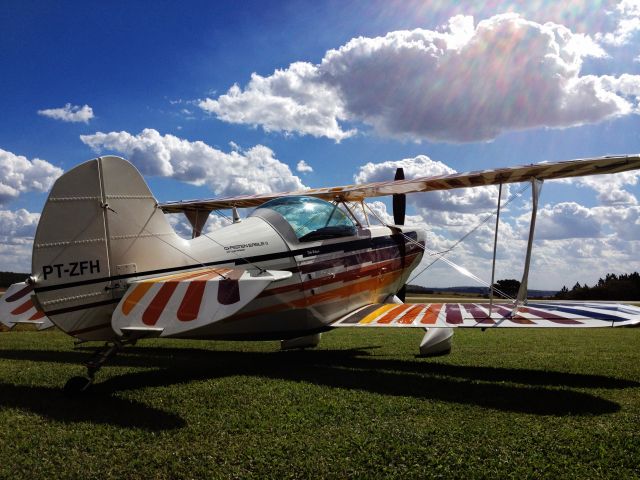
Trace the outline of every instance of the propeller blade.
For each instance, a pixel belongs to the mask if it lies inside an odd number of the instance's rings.
[[[392,202],[394,221],[395,225],[404,225],[406,209],[406,194],[394,194],[392,198]],[[394,180],[403,180],[405,179],[403,167],[398,167],[395,174]]]

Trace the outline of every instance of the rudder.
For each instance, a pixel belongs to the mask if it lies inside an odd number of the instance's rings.
[[[119,157],[105,156],[84,163],[67,172],[56,181],[43,210],[35,236],[32,260],[32,269],[37,301],[44,312],[64,331],[83,339],[105,339],[114,335],[111,326],[111,313],[126,290],[128,279],[163,268],[188,265],[194,263],[186,252],[190,243],[176,235],[162,212],[141,175],[133,165]]]

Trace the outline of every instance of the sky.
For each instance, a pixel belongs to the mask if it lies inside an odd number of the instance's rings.
[[[396,166],[403,166],[407,178],[579,158],[640,153],[640,0],[504,1],[265,1],[114,2],[7,0],[0,9],[0,270],[29,272],[33,238],[42,206],[55,179],[77,164],[103,154],[117,154],[135,163],[160,201],[273,192],[392,179]],[[640,173],[628,173],[543,184],[529,284],[531,288],[556,289],[579,282],[591,285],[606,274],[640,271]],[[412,283],[437,287],[474,284],[470,276],[490,281],[497,187],[410,195],[407,223],[426,230],[428,252]],[[504,191],[499,235],[496,278],[521,278],[531,204],[527,186],[512,185]],[[446,257],[463,268],[455,269],[429,254],[448,249],[473,228],[477,228]],[[388,220],[388,202],[372,201],[372,209]],[[183,218],[170,219],[179,233],[187,231]],[[220,228],[224,222],[212,215],[207,229]]]

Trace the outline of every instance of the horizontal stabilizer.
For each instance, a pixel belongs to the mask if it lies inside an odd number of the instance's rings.
[[[562,302],[545,302],[541,303],[530,303],[514,310],[514,305],[505,303],[495,304],[489,313],[489,304],[481,303],[436,303],[414,304],[372,304],[359,309],[334,323],[331,327],[412,327],[429,328],[470,327],[490,328],[499,327],[567,327],[574,328],[597,327],[611,327],[640,325],[640,307],[627,305],[597,302],[584,303]]]
[[[259,272],[236,268],[206,268],[178,274],[161,276],[132,282],[113,314],[112,319],[112,327],[118,335],[147,333],[163,337],[175,335],[180,335],[231,316],[245,306],[273,282],[290,278],[293,273],[286,271],[265,271]]]
[[[28,285],[25,281],[11,285],[5,292],[0,299],[0,323],[10,328],[14,327],[17,323],[22,323],[34,325],[40,330],[52,327],[53,323],[45,316],[44,312],[37,309],[31,298],[33,291],[33,285]]]

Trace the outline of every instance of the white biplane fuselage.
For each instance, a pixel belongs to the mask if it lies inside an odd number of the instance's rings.
[[[104,157],[84,163],[68,172],[55,184],[43,211],[34,242],[32,281],[38,306],[62,330],[82,340],[105,340],[129,336],[153,336],[195,338],[259,339],[286,339],[321,332],[331,323],[362,306],[385,302],[404,285],[409,274],[421,261],[425,233],[405,227],[361,227],[336,205],[321,199],[301,196],[287,197],[267,202],[241,221],[189,240],[177,236],[141,176],[130,163],[116,157]]]

